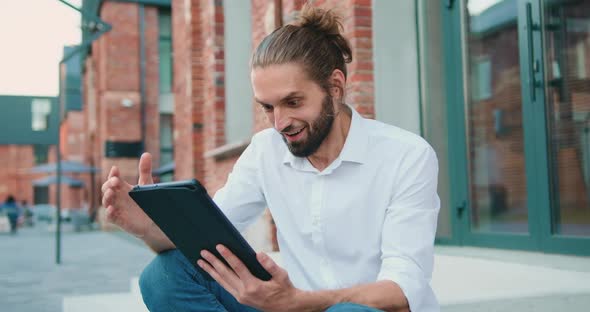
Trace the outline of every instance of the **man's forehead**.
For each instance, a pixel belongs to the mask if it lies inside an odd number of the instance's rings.
[[[289,96],[302,95],[309,88],[313,81],[309,80],[301,67],[295,64],[282,64],[280,65],[270,65],[265,67],[253,69],[251,73],[252,86],[256,100],[260,102],[268,103],[278,101]]]

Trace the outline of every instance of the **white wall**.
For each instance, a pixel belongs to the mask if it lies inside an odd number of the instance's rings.
[[[420,124],[418,70],[418,54],[416,40],[415,0],[373,0],[373,35],[375,94],[375,107],[376,119],[402,128],[420,134]]]

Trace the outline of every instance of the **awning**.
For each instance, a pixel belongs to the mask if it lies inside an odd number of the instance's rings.
[[[74,161],[61,161],[61,172],[80,173],[92,173],[100,171],[100,169],[93,167],[88,166],[80,162]],[[53,173],[57,172],[57,163],[48,163],[31,168],[29,172],[32,173]]]
[[[33,186],[48,186],[52,184],[57,184],[57,177],[56,175],[53,175],[49,176],[38,179],[32,181]],[[61,178],[61,184],[67,185],[71,187],[82,187],[84,184],[84,182],[80,180],[67,176],[62,175]]]
[[[174,172],[175,168],[175,162],[173,161],[166,164],[165,164],[158,168],[154,170],[153,170],[152,174],[158,176],[165,174]]]

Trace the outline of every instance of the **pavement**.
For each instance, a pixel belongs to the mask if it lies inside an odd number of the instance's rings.
[[[55,264],[55,234],[48,225],[42,223],[33,228],[22,228],[15,236],[5,233],[0,233],[0,312],[58,312],[63,310],[62,303],[65,297],[106,293],[122,293],[130,291],[130,280],[140,275],[141,271],[153,257],[153,253],[130,236],[99,231],[73,232],[71,225],[65,224],[62,236],[61,265]]]
[[[24,228],[15,236],[0,233],[0,311],[46,311],[50,312],[95,311],[147,311],[142,303],[137,284],[137,277],[153,257],[153,253],[138,240],[122,232],[106,232],[96,231],[74,232],[67,224],[64,228],[62,247],[62,264],[55,265],[55,235],[46,224],[32,228]],[[466,247],[437,246],[434,272],[432,284],[444,312],[482,311],[486,312],[507,310],[539,312],[560,310],[567,311],[589,311],[590,303],[590,257],[578,257],[530,252]],[[274,258],[281,262],[280,254],[273,254]]]

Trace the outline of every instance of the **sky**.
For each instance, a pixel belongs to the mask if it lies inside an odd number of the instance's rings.
[[[81,40],[80,23],[80,14],[76,11],[57,0],[0,0],[0,95],[17,95],[58,96],[58,65],[63,55],[63,45],[79,44]],[[78,8],[82,0],[65,0]]]
[[[471,1],[467,1],[467,7],[469,11],[470,15],[477,15],[485,10],[499,2],[503,1],[501,0],[469,0]]]

